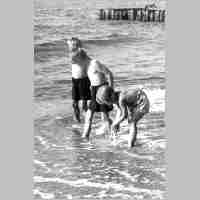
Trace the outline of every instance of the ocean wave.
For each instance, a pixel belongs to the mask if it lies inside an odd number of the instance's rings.
[[[125,40],[130,39],[138,39],[135,37],[131,36],[131,34],[127,32],[123,33],[111,33],[107,34],[109,33],[105,34],[107,33],[97,36],[86,39],[86,37],[83,41],[87,42],[91,43],[89,42],[102,41],[115,40],[122,39],[120,40],[127,39]]]
[[[45,50],[52,51],[50,50],[54,51],[59,50],[63,50],[65,45],[66,45],[64,40],[55,40],[53,41],[45,42],[37,44],[34,45],[34,50],[35,52],[42,51],[47,51]]]
[[[53,193],[48,193],[42,192],[38,189],[34,189],[33,192],[33,193],[35,196],[38,195],[43,199],[49,199],[47,200],[54,199],[54,197],[55,197]]]
[[[74,181],[58,178],[47,178],[40,176],[34,176],[34,182],[37,183],[42,183],[47,182],[61,184],[66,184],[76,188],[87,187],[104,189],[108,190],[111,189],[115,191],[116,192],[121,191],[125,191],[136,194],[141,194],[141,193],[152,196],[162,199],[164,194],[164,191],[158,190],[152,190],[145,188],[141,188],[135,187],[131,185],[127,186],[121,185],[123,184],[109,182],[106,184],[104,184],[96,182],[90,182],[89,180],[85,179],[81,179]]]
[[[131,41],[134,42],[140,42],[144,40],[144,38],[132,37],[130,35],[124,34],[120,34],[115,33],[107,35],[101,36],[100,36],[87,39],[82,39],[80,38],[83,44],[83,46],[87,47],[89,45],[103,46],[108,45],[115,43],[127,43]],[[34,50],[37,52],[38,51],[49,51],[64,50],[67,46],[67,38],[64,38],[66,39],[47,41],[47,42],[36,43],[34,46]]]

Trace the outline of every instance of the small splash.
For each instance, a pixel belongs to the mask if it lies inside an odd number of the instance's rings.
[[[79,129],[84,128],[80,125],[76,124],[72,124],[72,128],[77,129]]]
[[[73,196],[71,194],[67,194],[66,196],[68,200],[69,198],[69,200],[73,199]]]
[[[147,143],[146,144],[148,148],[154,151],[158,149],[166,149],[166,143],[167,145],[166,139],[160,139],[158,140],[150,141]]]
[[[103,124],[99,127],[101,128],[96,129],[96,135],[98,135],[109,134],[109,130],[107,125],[105,124]]]

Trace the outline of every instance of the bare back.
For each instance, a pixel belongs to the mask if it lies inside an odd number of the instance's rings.
[[[87,69],[88,76],[90,80],[92,86],[98,86],[105,83],[106,82],[106,78],[104,70],[104,65],[103,65],[99,62],[95,60],[91,60],[91,61],[88,66],[88,71]]]
[[[114,124],[117,125],[127,118],[131,121],[133,122],[133,121],[137,122],[145,114],[149,112],[149,105],[150,107],[149,101],[146,94],[142,90],[138,89],[137,90],[125,91],[119,93],[119,96],[117,105],[118,109],[116,117]]]
[[[146,110],[149,110],[149,102],[148,98],[146,94],[143,90],[137,89],[136,90],[126,91],[120,93],[118,106],[121,110],[125,109],[130,112],[132,113],[136,108],[143,109],[145,107]]]
[[[138,98],[138,94],[136,90],[132,90],[130,91],[125,91],[120,94],[120,99],[118,100],[122,101],[125,105],[126,104],[127,107],[130,108],[136,105],[137,103]]]

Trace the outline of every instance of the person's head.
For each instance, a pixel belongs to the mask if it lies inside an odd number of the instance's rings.
[[[67,40],[67,44],[69,48],[69,50],[73,52],[79,50],[77,49],[82,48],[82,44],[81,40],[77,39],[79,38],[72,37],[72,38]]]
[[[96,96],[96,101],[100,104],[104,104],[109,105],[114,104],[116,103],[118,99],[116,95],[116,93],[113,89],[113,88],[107,85],[103,85],[105,86],[101,86],[98,90]]]

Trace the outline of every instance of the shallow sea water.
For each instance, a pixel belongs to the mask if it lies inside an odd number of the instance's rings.
[[[166,145],[165,122],[165,46],[165,25],[154,23],[112,22],[98,21],[96,13],[98,8],[107,7],[133,7],[137,5],[144,5],[146,1],[107,1],[103,0],[87,1],[79,0],[69,1],[59,1],[35,0],[34,37],[35,66],[34,71],[34,167],[34,185],[33,192],[35,200],[49,199],[58,200],[71,199],[80,200],[84,199],[89,200],[119,200],[123,199],[132,200],[140,200],[166,199],[166,164],[165,157]],[[128,130],[127,121],[123,122],[119,135],[115,144],[110,140],[107,134],[97,135],[98,130],[101,125],[100,116],[96,113],[91,136],[89,142],[81,138],[82,125],[76,126],[72,116],[71,95],[71,68],[65,41],[72,36],[79,36],[83,41],[84,47],[90,56],[99,60],[111,69],[115,78],[115,85],[117,89],[145,88],[151,104],[150,113],[140,121],[137,145],[131,150],[127,148],[127,138]],[[165,1],[160,1],[158,6],[165,7]]]

